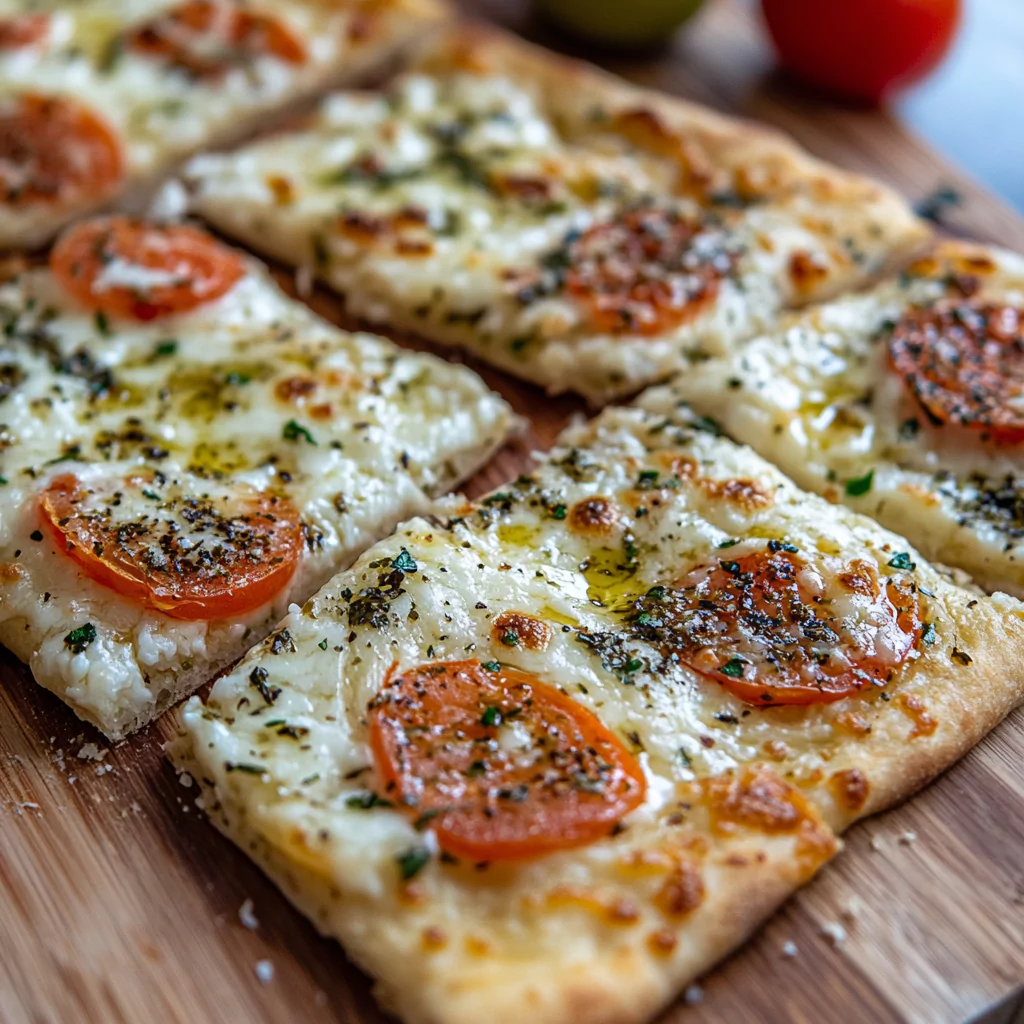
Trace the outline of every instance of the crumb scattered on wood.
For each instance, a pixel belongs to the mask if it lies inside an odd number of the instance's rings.
[[[256,930],[259,926],[259,921],[254,912],[254,905],[251,898],[246,898],[239,908],[238,913],[239,920],[244,927],[250,930]]]
[[[782,956],[789,958],[793,958],[797,956],[799,952],[799,949],[795,942],[789,940],[784,943],[782,947]]]
[[[847,933],[845,928],[838,922],[826,922],[821,927],[821,933],[833,948],[839,948],[844,944],[847,938]]]
[[[690,985],[685,991],[683,996],[684,1002],[688,1005],[695,1005],[701,1003],[704,997],[704,990],[698,985]]]
[[[273,980],[274,974],[274,964],[269,960],[261,960],[256,962],[254,969],[257,977],[262,984],[268,984]]]
[[[897,842],[901,845],[909,846],[916,842],[917,836],[916,832],[908,830],[904,832],[897,837]]]

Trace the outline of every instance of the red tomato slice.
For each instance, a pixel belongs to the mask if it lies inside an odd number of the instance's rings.
[[[895,326],[889,340],[889,362],[935,426],[948,424],[984,432],[986,438],[1007,443],[1024,442],[1024,309],[1000,305],[960,304],[910,310]]]
[[[137,53],[166,62],[198,78],[219,78],[235,67],[248,68],[257,58],[269,56],[290,64],[302,64],[306,57],[304,46],[281,21],[270,14],[257,12],[233,0],[188,0],[132,32],[126,45]]]
[[[936,66],[948,50],[960,20],[961,0],[763,0],[765,19],[782,64],[796,76],[816,86],[858,101],[877,102],[888,93],[920,79]]]
[[[692,668],[719,683],[742,700],[759,705],[826,703],[856,694],[869,685],[882,685],[908,658],[923,632],[916,593],[909,581],[892,577],[882,585],[873,569],[864,562],[855,563],[831,579],[789,551],[761,551],[695,568],[674,587],[657,588],[644,597],[634,623],[640,636],[675,655]]]
[[[0,202],[17,208],[33,204],[69,204],[88,198],[101,198],[113,192],[124,177],[124,160],[120,143],[114,130],[97,113],[69,98],[26,93],[0,102]]]
[[[716,297],[722,278],[731,271],[734,257],[725,250],[721,236],[696,218],[673,211],[654,207],[629,210],[612,221],[595,225],[578,237],[568,241],[559,261],[565,263],[564,282],[566,290],[587,310],[591,324],[596,330],[607,333],[651,336],[664,332],[695,316]]]
[[[476,660],[420,665],[390,680],[370,708],[370,742],[386,796],[434,829],[442,849],[475,862],[520,859],[587,844],[609,834],[620,819],[643,801],[647,784],[642,769],[625,747],[590,711],[555,688],[526,673],[511,668],[489,669]],[[503,730],[508,730],[510,744],[496,743]]]
[[[21,13],[0,18],[0,50],[11,50],[33,45],[44,39],[49,33],[50,15],[42,13]]]
[[[268,603],[286,586],[297,566],[303,546],[301,524],[297,511],[287,500],[256,492],[230,499],[178,498],[159,504],[141,493],[147,482],[137,479],[121,481],[103,493],[85,487],[75,476],[67,474],[56,477],[43,493],[40,504],[43,521],[63,551],[92,579],[130,601],[175,619],[206,621],[243,615]],[[153,510],[127,519],[121,513],[127,495]]]
[[[242,257],[201,230],[183,225],[160,227],[122,217],[93,219],[70,228],[58,241],[50,256],[50,268],[61,285],[86,308],[101,309],[113,315],[148,321],[163,316],[185,312],[225,295],[246,272]],[[113,267],[137,274],[140,283],[129,287],[117,282],[117,277],[106,283]]]

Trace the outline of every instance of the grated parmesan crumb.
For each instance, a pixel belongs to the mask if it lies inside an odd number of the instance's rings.
[[[251,898],[246,898],[238,910],[238,916],[241,923],[244,927],[250,930],[256,930],[259,926],[259,921],[254,912],[254,905]]]
[[[916,832],[908,830],[908,831],[901,833],[897,838],[897,842],[901,845],[909,846],[916,842],[917,837]]]
[[[96,743],[90,742],[82,745],[76,756],[82,760],[89,760],[100,761],[104,759],[110,751],[101,749]]]
[[[843,904],[840,911],[840,916],[848,922],[852,922],[858,918],[864,909],[865,904],[858,896],[854,895]]]
[[[821,926],[821,933],[828,941],[833,948],[839,948],[844,944],[847,938],[847,933],[845,928],[837,922],[827,922]]]
[[[799,949],[795,942],[791,941],[786,941],[782,947],[782,956],[789,958],[793,958],[797,956],[799,952]]]
[[[704,997],[704,991],[700,986],[695,984],[689,986],[685,991],[683,996],[684,1002],[688,1005],[695,1005],[701,1003]]]
[[[256,962],[254,969],[257,977],[261,983],[265,985],[270,983],[273,979],[274,975],[274,964],[269,960],[261,960]]]
[[[872,835],[870,842],[871,849],[875,852],[880,852],[885,848],[886,844],[883,837],[879,832]]]
[[[193,777],[187,772],[183,772],[179,775],[178,780],[180,785],[185,788],[190,788],[193,784]]]

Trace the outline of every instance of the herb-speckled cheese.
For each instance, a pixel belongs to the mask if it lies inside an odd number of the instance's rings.
[[[1014,253],[949,243],[911,267],[907,273],[864,296],[846,298],[808,312],[755,341],[731,359],[712,361],[677,379],[676,394],[698,412],[713,415],[731,436],[752,446],[804,486],[878,518],[885,526],[907,535],[927,557],[968,571],[985,587],[1024,595],[1024,493],[1019,446],[986,439],[984,432],[933,422],[890,365],[886,347],[893,325],[916,306],[998,304],[1024,310],[1024,259]]]
[[[292,601],[303,600],[366,545],[471,472],[499,444],[511,424],[510,410],[473,373],[430,356],[402,351],[377,336],[341,332],[280,292],[263,269],[254,264],[229,294],[190,313],[142,324],[80,312],[60,290],[47,270],[32,270],[0,288],[0,317],[5,339],[0,354],[0,639],[33,669],[36,679],[114,737],[150,719],[175,696],[188,692],[265,633]],[[122,492],[110,514],[121,525],[156,517],[188,532],[182,501],[269,492],[286,497],[301,514],[306,548],[299,568],[282,594],[245,616],[200,623],[171,619],[136,606],[88,578],[40,532],[39,496],[52,479],[68,472],[102,494]],[[96,638],[84,646],[65,641],[70,629],[93,624]]]
[[[909,751],[916,736],[957,727],[929,718],[931,677],[957,650],[950,614],[976,598],[952,586],[896,537],[864,518],[805,494],[750,451],[715,437],[708,423],[681,413],[670,391],[659,388],[633,408],[608,410],[591,423],[570,429],[534,474],[520,478],[477,504],[458,504],[447,521],[415,520],[372,548],[281,624],[277,633],[216,683],[205,704],[194,698],[185,706],[172,756],[203,785],[203,804],[213,820],[259,860],[323,932],[340,937],[356,960],[383,979],[385,999],[411,1021],[469,1021],[485,987],[494,985],[493,1020],[511,1021],[522,1000],[535,1000],[541,1021],[563,1019],[542,993],[549,974],[571,990],[581,973],[611,1000],[617,983],[639,1003],[629,1009],[639,1020],[741,936],[720,945],[721,921],[735,919],[737,896],[758,864],[791,889],[835,849],[816,814],[838,827],[865,804],[867,784],[858,772],[858,743],[873,732]],[[586,846],[511,864],[469,865],[440,854],[429,825],[375,799],[383,792],[368,745],[367,710],[391,674],[428,662],[466,660],[511,666],[536,675],[593,711],[634,752],[648,778],[647,799],[613,835]],[[660,653],[636,631],[638,599],[700,564],[764,549],[770,543],[790,545],[826,580],[855,565],[914,587],[929,626],[907,662],[880,688],[824,706],[757,708]],[[706,793],[760,772],[798,787],[812,806],[788,826],[759,828],[709,826]],[[690,898],[667,899],[681,859],[699,873]],[[513,613],[534,623],[511,639],[505,624]],[[498,744],[513,750],[520,741],[514,723],[505,725]],[[837,779],[857,783],[845,804],[833,796]],[[685,480],[666,470],[679,458],[697,467]],[[872,634],[851,601],[847,628]],[[275,687],[268,702],[257,683]]]

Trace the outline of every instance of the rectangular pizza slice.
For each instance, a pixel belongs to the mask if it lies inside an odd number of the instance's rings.
[[[842,828],[905,797],[960,756],[1024,697],[1024,606],[1006,595],[986,599],[961,588],[872,520],[801,491],[756,454],[712,434],[661,388],[632,408],[616,408],[568,431],[538,469],[479,502],[456,504],[449,518],[415,519],[337,576],[214,686],[208,700],[186,703],[170,756],[202,785],[202,804],[215,824],[258,861],[301,910],[378,980],[383,1003],[412,1024],[644,1021],[732,948],[836,852]]]
[[[39,245],[70,219],[120,197],[128,187],[165,176],[178,159],[214,144],[240,139],[271,113],[327,87],[349,81],[383,63],[440,15],[438,0],[280,0],[252,3],[230,0],[9,0],[0,14],[0,247]]]
[[[46,266],[28,270],[0,287],[0,639],[29,665],[36,679],[115,740],[146,723],[264,637],[292,602],[302,602],[362,549],[477,468],[502,441],[513,421],[509,407],[466,368],[398,348],[379,337],[340,331],[279,291],[263,267],[190,226],[157,227],[119,217],[84,222],[61,237]]]
[[[217,227],[286,262],[309,267],[344,295],[353,313],[469,350],[501,368],[558,392],[575,390],[597,404],[678,371],[694,353],[720,353],[772,322],[780,309],[830,295],[861,283],[889,260],[921,243],[927,232],[899,197],[880,185],[821,163],[778,134],[630,84],[489,30],[462,28],[441,33],[409,71],[381,91],[338,93],[299,132],[266,140],[231,154],[198,157],[185,172],[196,209]]]
[[[698,413],[710,415],[734,438],[755,448],[803,486],[876,517],[884,526],[907,535],[925,556],[968,571],[983,587],[1024,595],[1024,261],[1017,254],[951,241],[869,294],[834,301],[789,320],[730,358],[713,360],[682,375],[674,385],[677,395]]]

